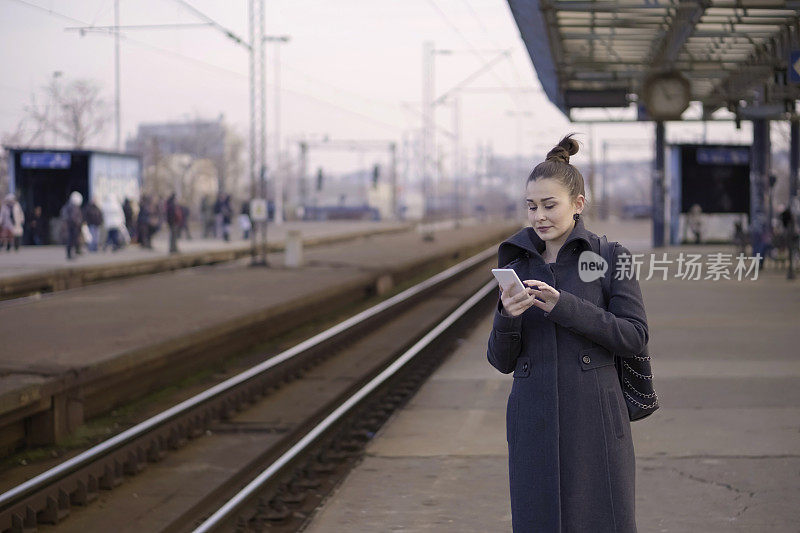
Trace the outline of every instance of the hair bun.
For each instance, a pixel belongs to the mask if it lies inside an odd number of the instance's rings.
[[[561,140],[546,156],[545,161],[559,161],[569,165],[569,156],[576,154],[578,152],[579,148],[578,142],[572,138],[573,132],[561,139]]]

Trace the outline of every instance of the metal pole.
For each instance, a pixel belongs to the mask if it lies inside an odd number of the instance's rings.
[[[523,115],[520,111],[514,114],[516,119],[516,146],[514,162],[514,168],[517,179],[521,179],[522,174],[521,161],[523,133]]]
[[[390,143],[390,183],[391,191],[390,202],[392,217],[395,219],[399,219],[397,195],[397,145],[394,143]]]
[[[798,194],[798,170],[800,167],[800,120],[792,120],[790,124],[790,166],[789,189],[789,200],[790,206]]]
[[[275,121],[274,146],[275,156],[275,163],[273,172],[275,188],[275,216],[274,221],[276,225],[283,224],[283,182],[284,178],[281,163],[282,158],[280,137],[281,133],[281,110],[280,99],[281,95],[280,80],[280,54],[281,42],[277,41],[274,53],[274,67],[275,87],[274,91]]]
[[[608,141],[604,140],[602,147],[603,171],[601,189],[601,207],[600,218],[603,220],[607,220],[609,215],[608,196],[607,186],[608,182]]]
[[[311,194],[311,190],[308,186],[306,178],[307,173],[308,153],[308,143],[304,142],[300,142],[300,159],[298,171],[298,195],[297,204],[300,205],[307,200],[307,197]]]
[[[427,217],[430,188],[431,146],[433,142],[433,138],[434,119],[433,115],[434,111],[433,54],[434,45],[432,41],[425,41],[423,44],[423,81],[422,100],[423,116],[422,139],[422,180],[423,202],[423,220]]]
[[[453,97],[453,142],[454,146],[453,165],[453,182],[455,205],[455,222],[457,228],[460,224],[461,212],[460,187],[461,182],[460,153],[460,96],[456,93]]]
[[[793,260],[794,253],[796,250],[796,222],[794,215],[797,213],[792,209],[797,200],[798,190],[798,169],[800,166],[800,121],[794,119],[790,124],[790,162],[789,191],[788,210],[792,214],[789,226],[788,245],[788,266],[787,279],[791,280],[795,279]]]
[[[255,61],[256,46],[255,33],[255,4],[256,0],[249,0],[248,5],[248,28],[250,45],[249,56],[249,78],[250,135],[250,140],[249,165],[251,184],[251,199],[257,198],[256,169],[257,165],[256,158],[256,94]],[[257,249],[256,223],[251,223],[251,264],[256,264]]]
[[[121,151],[121,121],[120,98],[120,43],[119,16],[119,0],[115,0],[114,7],[115,33],[115,138],[116,136],[115,145],[117,152]]]
[[[595,187],[596,179],[596,170],[595,147],[594,125],[589,124],[589,143],[590,169],[588,179],[588,189],[593,201],[596,196],[596,191]]]
[[[751,158],[750,189],[750,232],[752,247],[752,254],[761,253],[760,267],[763,266],[764,255],[766,251],[766,239],[771,221],[767,219],[765,195],[768,188],[767,163],[770,142],[769,137],[769,120],[758,119],[753,121],[753,140]]]
[[[266,63],[265,49],[266,47],[264,40],[265,34],[265,27],[264,0],[258,0],[259,8],[259,16],[256,39],[259,47],[259,70],[261,86],[260,101],[260,134],[259,151],[261,187],[261,198],[267,206],[265,219],[262,223],[261,240],[261,258],[259,264],[268,267],[267,258],[268,197],[267,190],[267,155],[266,151],[267,145],[266,97],[267,86]]]
[[[664,191],[665,149],[665,125],[663,121],[657,121],[655,124],[655,148],[654,169],[652,183],[652,227],[653,229],[652,238],[653,248],[664,247],[665,212]]]

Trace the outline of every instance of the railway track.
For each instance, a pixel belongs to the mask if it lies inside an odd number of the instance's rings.
[[[458,326],[464,327],[472,311],[488,304],[493,287],[488,269],[496,251],[493,247],[183,402],[127,430],[24,483],[0,495],[0,532],[9,533],[32,531],[43,525],[55,526],[58,531],[244,531],[273,530],[296,531],[309,517],[317,503],[345,472],[386,417],[410,395],[442,357]]]

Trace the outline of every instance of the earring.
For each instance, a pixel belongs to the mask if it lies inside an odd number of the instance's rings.
[[[575,213],[573,216],[574,220],[578,221],[580,217],[580,213]]]

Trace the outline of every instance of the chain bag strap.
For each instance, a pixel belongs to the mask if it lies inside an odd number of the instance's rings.
[[[623,395],[625,399],[630,421],[640,420],[650,415],[659,407],[658,398],[653,385],[653,377],[647,345],[643,352],[633,357],[622,357],[614,354],[614,360]],[[609,243],[605,234],[599,240],[599,253],[610,267],[601,279],[603,294],[607,309],[610,299],[610,289],[611,277],[615,271],[614,252],[616,248],[617,242]]]

